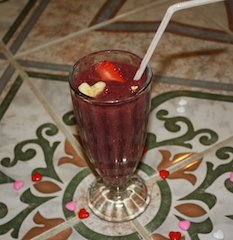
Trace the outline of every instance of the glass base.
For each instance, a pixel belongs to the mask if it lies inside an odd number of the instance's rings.
[[[120,187],[114,186],[106,186],[102,180],[97,180],[90,186],[88,194],[88,203],[90,208],[94,213],[96,215],[102,219],[113,222],[121,222],[131,220],[135,218],[144,212],[149,203],[150,199],[147,190],[147,188],[142,179],[136,175],[132,175],[127,181],[124,185]]]

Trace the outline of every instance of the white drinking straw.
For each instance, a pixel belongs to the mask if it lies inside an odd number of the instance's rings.
[[[140,79],[148,64],[150,59],[153,54],[155,49],[165,30],[173,14],[177,11],[194,7],[218,2],[225,1],[226,0],[191,0],[193,1],[189,1],[177,3],[172,5],[168,8],[158,29],[155,34],[147,51],[141,63],[139,68],[136,73],[134,77],[134,80],[138,80]]]

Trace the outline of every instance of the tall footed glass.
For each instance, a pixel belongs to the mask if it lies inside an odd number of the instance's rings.
[[[92,211],[99,217],[108,221],[119,222],[130,220],[136,217],[143,212],[149,203],[149,194],[142,178],[135,174],[136,169],[142,156],[145,142],[147,124],[150,105],[150,94],[152,75],[153,74],[149,66],[142,77],[138,82],[132,79],[142,60],[139,57],[129,52],[117,50],[107,50],[93,53],[84,57],[75,63],[69,79],[70,86],[73,105],[75,115],[79,129],[79,133],[88,156],[99,176],[90,186],[88,192],[88,204]],[[91,92],[95,88],[95,84],[100,82],[104,85],[95,97]],[[84,91],[81,85],[87,85],[88,82],[88,88]],[[115,76],[117,71],[118,77]]]

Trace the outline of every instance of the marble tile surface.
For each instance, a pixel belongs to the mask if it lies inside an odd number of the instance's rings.
[[[88,53],[105,49],[120,49],[133,52],[143,57],[168,7],[179,0],[94,0],[67,1],[63,0],[2,0],[0,4],[0,173],[0,240],[24,239],[115,240],[190,240],[232,240],[233,209],[232,205],[233,191],[233,78],[233,1],[229,0],[178,12],[173,16],[150,61],[154,73],[151,100],[151,107],[144,155],[136,171],[146,182],[151,198],[148,208],[135,220],[122,223],[112,223],[100,219],[92,213],[88,206],[87,197],[88,186],[95,178],[69,140],[74,140],[80,146],[78,131],[74,118],[68,82],[68,74],[75,61]],[[84,207],[90,214],[89,218],[82,219],[78,217],[78,213]],[[186,231],[178,227],[181,220],[189,221],[190,226]],[[65,204],[73,200],[77,204],[74,211],[67,210]],[[160,175],[160,170],[167,170],[170,174],[164,180]],[[182,237],[174,236],[179,232]],[[35,178],[39,172],[39,181]]]

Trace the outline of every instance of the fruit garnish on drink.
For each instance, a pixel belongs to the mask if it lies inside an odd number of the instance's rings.
[[[98,74],[103,81],[114,81],[122,83],[126,82],[126,81],[123,77],[119,69],[114,63],[107,61],[103,61],[101,62],[96,64],[95,69]]]
[[[145,81],[145,74],[141,79],[137,81],[133,80],[133,77],[137,69],[137,66],[131,65],[129,63],[115,62],[108,61],[104,60],[93,64],[87,70],[84,66],[84,69],[75,80],[77,86],[79,91],[84,94],[97,100],[106,101],[117,101],[121,99],[125,99],[130,97],[138,93],[142,87]]]
[[[106,83],[101,81],[98,81],[100,82],[96,82],[94,85],[90,86],[87,82],[82,83],[78,88],[80,92],[90,97],[95,97],[102,92],[103,92],[106,86]]]

